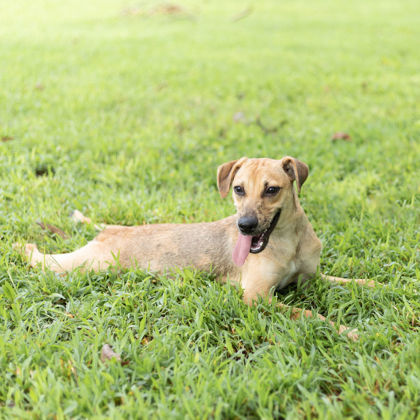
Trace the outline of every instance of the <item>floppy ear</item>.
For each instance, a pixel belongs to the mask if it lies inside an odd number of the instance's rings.
[[[292,157],[287,156],[282,159],[282,167],[288,176],[290,178],[291,182],[296,181],[297,189],[300,194],[301,187],[307,178],[308,176],[309,170],[308,166],[304,163]]]
[[[217,183],[220,194],[222,198],[226,197],[229,191],[236,173],[247,159],[246,157],[242,157],[241,159],[225,163],[219,166],[217,172]]]

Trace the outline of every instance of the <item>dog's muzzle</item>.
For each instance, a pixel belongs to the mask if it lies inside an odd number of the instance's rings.
[[[281,208],[276,213],[271,222],[268,228],[263,231],[260,235],[254,236],[252,238],[250,252],[256,254],[262,252],[268,244],[270,235],[276,226],[281,214]]]
[[[250,235],[257,228],[258,224],[258,218],[255,216],[244,216],[240,218],[239,219],[237,223],[238,227],[242,234],[246,235]]]
[[[279,209],[274,216],[268,228],[258,235],[253,236],[252,233],[258,225],[258,219],[254,216],[244,216],[240,218],[237,223],[239,231],[238,239],[232,253],[233,262],[238,266],[242,266],[245,262],[246,259],[250,252],[256,254],[264,250],[268,243],[270,235],[276,226],[281,213],[281,209]]]

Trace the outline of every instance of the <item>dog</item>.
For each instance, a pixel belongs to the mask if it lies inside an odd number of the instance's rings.
[[[305,282],[314,277],[319,265],[322,246],[299,202],[298,195],[308,176],[309,170],[307,164],[287,155],[280,160],[264,158],[242,158],[222,164],[217,171],[217,184],[221,197],[225,198],[232,187],[236,214],[215,222],[187,224],[161,224],[134,226],[103,225],[100,234],[85,246],[71,253],[50,255],[41,253],[34,244],[27,244],[22,251],[28,258],[32,267],[41,264],[42,268],[60,273],[79,268],[97,271],[104,270],[117,263],[124,268],[136,267],[162,273],[167,272],[174,268],[194,267],[200,270],[213,272],[220,281],[238,284],[243,290],[243,301],[251,306],[259,297],[271,299],[273,291],[298,281]],[[353,280],[322,275],[329,281],[345,283],[351,281],[372,286],[373,284],[362,279]],[[291,308],[291,318],[315,316],[311,311]],[[350,338],[357,339],[357,333],[340,324],[339,332],[346,332]],[[86,222],[91,221],[78,212],[75,219]],[[323,316],[317,315],[320,319],[325,320]]]

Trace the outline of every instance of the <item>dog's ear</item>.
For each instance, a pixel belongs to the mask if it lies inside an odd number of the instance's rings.
[[[292,157],[287,156],[282,159],[282,167],[285,172],[288,176],[290,178],[291,182],[296,181],[297,189],[300,194],[301,187],[307,178],[308,176],[309,170],[308,166],[304,163]]]
[[[223,199],[227,196],[233,181],[235,175],[242,165],[247,159],[246,157],[242,157],[241,159],[225,163],[219,166],[217,172],[217,183],[220,195]]]

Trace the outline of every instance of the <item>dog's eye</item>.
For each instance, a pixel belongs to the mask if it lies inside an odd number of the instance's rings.
[[[265,194],[268,195],[272,196],[276,194],[280,191],[280,187],[275,186],[271,186],[266,189]]]
[[[245,195],[245,191],[244,191],[243,187],[239,186],[235,186],[234,189],[235,193],[240,196],[241,196]]]

